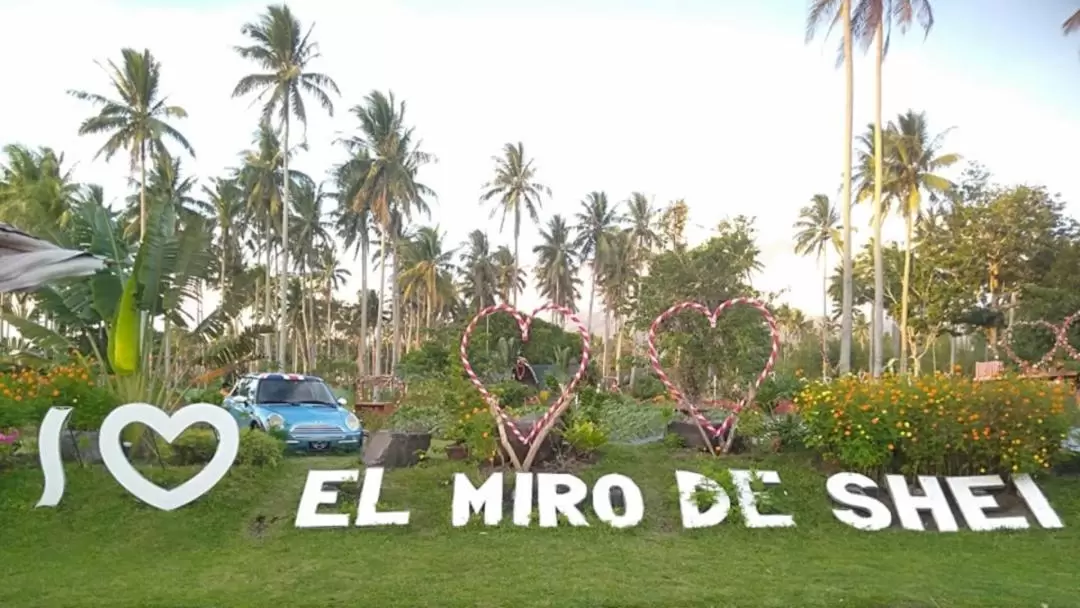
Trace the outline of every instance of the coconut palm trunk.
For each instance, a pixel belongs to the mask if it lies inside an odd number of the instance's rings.
[[[326,351],[327,361],[333,361],[333,336],[332,332],[333,328],[332,321],[333,287],[333,281],[332,276],[327,278],[327,283],[326,330],[326,343],[327,347]]]
[[[272,241],[272,223],[269,217],[266,221],[265,266],[265,282],[263,295],[264,299],[263,312],[264,324],[269,325],[271,321],[271,304],[272,300],[271,295]],[[264,353],[267,360],[272,359],[272,336],[266,335],[264,341]]]
[[[519,275],[519,241],[521,217],[519,207],[515,207],[514,218],[514,246],[512,271],[510,285],[512,301],[511,305],[515,308],[517,307],[517,279]]]
[[[380,246],[381,255],[380,260],[380,277],[379,298],[375,330],[375,336],[373,354],[373,375],[382,375],[381,358],[382,343],[383,309],[383,304],[385,300],[387,255],[386,236],[384,231],[383,237]]]
[[[283,115],[283,176],[282,199],[282,248],[280,256],[279,314],[277,344],[277,362],[280,369],[285,372],[286,362],[287,323],[287,301],[289,268],[288,263],[289,237],[289,201],[290,185],[289,162],[290,108],[289,104],[286,100]]]
[[[362,376],[368,373],[368,359],[366,349],[367,345],[368,313],[368,263],[370,258],[369,243],[367,237],[362,235],[361,238],[361,295],[360,299],[361,309],[361,321],[360,336],[361,348],[358,349],[358,372]]]
[[[588,304],[586,324],[587,330],[590,336],[592,335],[592,326],[594,303],[598,273],[598,266],[594,252],[594,258],[592,266],[592,277],[590,289],[590,294]]]
[[[906,238],[904,264],[902,282],[900,333],[901,337],[899,363],[899,370],[901,374],[906,373],[908,368],[908,335],[907,330],[911,257],[914,222],[910,208],[905,218],[906,224]]]
[[[391,350],[391,361],[388,370],[388,375],[392,375],[400,358],[401,351],[402,311],[402,306],[401,291],[399,287],[399,266],[398,261],[399,249],[396,238],[392,245],[393,263],[391,271],[392,309],[392,322],[393,342]]]
[[[616,383],[621,382],[621,359],[623,340],[623,322],[620,317],[617,321],[617,325],[615,351],[615,360],[614,364]]]
[[[145,237],[146,230],[147,214],[146,185],[147,178],[146,161],[146,140],[140,142],[140,199],[139,222],[139,241],[142,242]]]
[[[883,207],[882,194],[884,175],[884,157],[882,123],[882,77],[884,53],[883,20],[879,20],[875,35],[875,57],[876,61],[875,82],[875,104],[874,163],[875,167],[873,212],[874,303],[872,313],[871,333],[872,337],[872,357],[871,368],[873,377],[880,377],[883,366],[884,282],[884,268],[881,237],[883,217]]]
[[[604,331],[602,357],[602,375],[606,376],[609,368],[609,364],[610,322],[611,318],[609,312],[605,309],[604,322]]]
[[[853,71],[853,35],[851,19],[851,0],[842,0],[841,15],[844,37],[843,41],[846,91],[845,108],[843,167],[842,211],[843,237],[843,279],[841,321],[841,343],[839,367],[839,374],[844,375],[850,372],[851,356],[853,291],[852,268],[852,231],[851,216],[852,198],[851,191],[853,115],[854,78]]]
[[[827,251],[822,248],[822,262],[823,266],[822,287],[822,296],[823,312],[821,330],[822,380],[828,377],[829,360],[828,355],[828,274]]]

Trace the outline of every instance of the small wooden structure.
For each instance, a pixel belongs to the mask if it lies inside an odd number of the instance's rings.
[[[355,393],[356,402],[354,408],[358,416],[364,413],[387,414],[392,414],[397,408],[407,391],[407,387],[403,380],[395,376],[386,375],[362,377],[357,383]]]

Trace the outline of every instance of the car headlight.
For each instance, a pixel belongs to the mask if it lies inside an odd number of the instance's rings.
[[[361,422],[358,417],[354,414],[350,413],[347,417],[345,423],[347,428],[351,431],[358,431],[361,427]]]
[[[267,423],[270,428],[274,429],[283,428],[285,424],[285,419],[281,415],[277,414],[272,414],[267,417]]]

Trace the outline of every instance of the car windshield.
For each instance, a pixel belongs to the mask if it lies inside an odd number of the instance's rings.
[[[291,380],[275,378],[266,378],[259,381],[256,396],[256,403],[276,403],[293,404],[310,403],[336,405],[334,396],[325,383],[320,380],[307,378],[299,380]]]

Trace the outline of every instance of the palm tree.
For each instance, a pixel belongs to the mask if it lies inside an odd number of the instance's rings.
[[[74,181],[70,170],[64,167],[64,156],[47,147],[35,151],[20,145],[12,144],[2,148],[7,160],[0,165],[0,221],[12,223],[33,231],[47,231],[64,225],[70,213],[80,186]]]
[[[586,325],[591,334],[594,299],[599,278],[602,258],[607,252],[611,232],[621,219],[617,212],[617,206],[609,206],[606,193],[593,191],[580,204],[582,211],[575,215],[578,231],[575,247],[583,262],[591,265],[591,283]]]
[[[538,209],[542,206],[542,196],[551,196],[551,189],[535,180],[536,170],[532,160],[528,160],[524,152],[522,142],[515,144],[506,143],[504,147],[502,157],[493,157],[496,166],[494,179],[482,185],[481,203],[487,202],[498,197],[498,206],[492,209],[492,217],[501,210],[500,232],[503,229],[507,216],[512,215],[514,224],[513,232],[514,244],[513,256],[516,264],[520,261],[519,252],[519,240],[523,207],[533,224],[539,223]],[[517,289],[512,292],[512,305],[517,306]]]
[[[875,47],[875,112],[872,149],[874,174],[873,182],[873,200],[874,290],[874,305],[871,323],[872,345],[871,368],[873,377],[880,377],[883,364],[884,285],[884,265],[881,250],[881,229],[885,212],[882,201],[884,181],[884,145],[882,131],[882,77],[884,57],[887,51],[886,28],[894,19],[903,33],[916,18],[927,36],[933,24],[932,8],[928,0],[860,0],[852,17],[855,38],[859,40],[865,53],[872,41]]]
[[[123,60],[122,68],[110,60],[106,70],[118,97],[113,99],[97,94],[79,91],[67,91],[71,95],[100,107],[99,113],[83,121],[78,131],[79,135],[109,134],[108,139],[94,157],[104,156],[107,162],[122,148],[130,154],[132,172],[137,168],[140,172],[140,228],[139,237],[141,241],[146,231],[147,206],[146,199],[147,155],[160,155],[167,152],[164,142],[165,137],[173,140],[194,157],[194,150],[183,135],[165,120],[172,118],[185,118],[188,114],[181,106],[167,105],[167,98],[161,97],[159,88],[161,64],[153,57],[148,49],[140,53],[130,47],[121,50]]]
[[[522,290],[525,285],[524,271],[520,268],[512,251],[504,245],[498,248],[492,256],[492,262],[495,269],[497,292],[503,303],[509,303],[512,294]]]
[[[495,304],[496,300],[497,285],[495,268],[492,258],[489,241],[486,234],[478,229],[470,233],[467,240],[462,244],[463,252],[461,258],[462,296],[468,304],[470,309],[478,313],[484,308]]]
[[[349,270],[342,267],[335,248],[332,241],[328,241],[325,245],[318,250],[316,268],[318,269],[320,280],[325,289],[326,305],[326,355],[328,360],[332,360],[333,332],[333,310],[334,294],[337,289],[341,287],[351,274]]]
[[[271,268],[274,249],[273,235],[280,234],[280,220],[285,217],[284,193],[286,181],[292,186],[301,181],[312,181],[309,177],[297,170],[285,170],[285,159],[286,153],[278,136],[268,122],[262,120],[253,136],[253,149],[242,152],[242,165],[237,178],[244,191],[248,215],[262,225],[262,232],[253,234],[251,244],[254,255],[264,255],[264,299],[260,314],[264,323],[269,324],[271,320]],[[264,345],[266,358],[270,360],[271,344],[267,335]]]
[[[601,280],[606,314],[614,314],[616,326],[615,362],[614,369],[616,381],[621,381],[621,361],[624,319],[629,312],[632,288],[636,281],[636,264],[633,232],[630,228],[616,231],[609,238],[608,253],[604,256],[601,272]],[[607,373],[608,366],[609,340],[605,338],[602,361],[603,373]],[[605,318],[605,328],[607,327],[609,318]]]
[[[449,307],[456,297],[452,279],[454,270],[453,259],[456,251],[443,249],[443,235],[437,227],[424,226],[418,229],[405,248],[402,258],[402,270],[400,276],[405,298],[418,297],[424,314],[416,316],[423,319],[424,327],[430,329],[438,312]]]
[[[840,58],[844,66],[846,87],[845,108],[844,148],[841,212],[843,227],[843,257],[844,278],[841,320],[841,346],[839,368],[840,375],[850,373],[851,357],[853,287],[851,241],[852,158],[853,118],[854,113],[853,102],[854,83],[853,70],[853,32],[851,14],[851,0],[811,0],[807,24],[807,43],[812,39],[824,22],[830,22],[829,30],[838,22],[844,30]]]
[[[822,355],[822,377],[828,376],[827,334],[828,306],[828,274],[827,251],[830,244],[839,250],[840,237],[837,230],[839,219],[835,208],[825,194],[816,194],[811,198],[811,203],[800,210],[799,218],[795,224],[795,252],[800,255],[814,255],[821,263],[823,270],[823,301],[823,321],[821,327]]]
[[[657,230],[658,211],[652,205],[645,195],[639,192],[633,192],[627,204],[628,208],[627,218],[629,225],[633,261],[635,266],[633,292],[635,298],[640,291],[640,283],[646,272],[648,262],[655,249],[661,245],[663,237]],[[637,356],[639,344],[639,334],[635,332],[632,336],[631,342],[632,356]],[[633,386],[636,372],[636,366],[632,366],[630,372],[630,385]]]
[[[360,122],[361,136],[348,138],[342,141],[343,145],[354,154],[366,154],[367,171],[355,198],[354,208],[367,208],[381,233],[381,259],[385,262],[392,247],[395,260],[400,240],[392,237],[394,219],[397,214],[402,221],[411,219],[414,212],[429,214],[429,209],[425,197],[434,195],[432,190],[418,181],[417,176],[420,167],[436,160],[434,156],[420,150],[420,141],[414,141],[414,128],[405,126],[405,101],[397,102],[392,92],[371,91],[365,98],[364,104],[355,106],[350,110]],[[401,303],[398,285],[398,265],[395,261],[391,275],[393,338],[391,368],[400,359],[401,318]],[[381,313],[376,322],[376,342],[381,341]],[[385,273],[385,264],[379,272]],[[380,293],[380,302],[385,295]]]
[[[328,197],[321,187],[309,180],[299,181],[297,194],[291,201],[296,229],[295,236],[290,245],[294,267],[299,275],[302,292],[300,297],[302,325],[306,339],[305,346],[302,350],[308,365],[313,365],[317,354],[316,343],[313,338],[315,330],[315,290],[309,288],[310,270],[317,267],[320,250],[333,245],[329,231],[330,225],[324,213],[324,205]]]
[[[896,186],[898,195],[902,203],[901,211],[904,215],[906,231],[905,259],[902,282],[900,372],[904,373],[907,369],[907,322],[910,282],[911,253],[913,248],[914,226],[922,211],[922,192],[927,192],[931,201],[935,201],[954,186],[950,181],[936,174],[940,169],[949,167],[960,161],[961,157],[957,154],[940,152],[942,141],[948,130],[932,137],[928,134],[928,124],[924,113],[910,110],[898,117],[897,122],[889,127],[894,141],[891,149],[896,157],[885,162],[895,163]]]
[[[576,301],[580,280],[577,275],[579,255],[575,248],[573,235],[565,219],[560,214],[555,214],[549,220],[547,226],[540,231],[540,243],[532,250],[537,256],[535,275],[540,295],[555,304],[576,311]]]
[[[202,186],[203,195],[213,210],[216,228],[219,234],[218,239],[219,270],[218,285],[222,302],[226,300],[230,273],[230,263],[239,262],[240,247],[238,225],[243,221],[245,213],[245,203],[241,191],[235,178],[211,178],[211,186]]]
[[[251,40],[252,45],[235,47],[236,52],[242,57],[253,61],[266,72],[248,75],[240,79],[232,93],[234,98],[258,91],[257,100],[265,100],[262,111],[263,122],[269,124],[273,115],[277,112],[282,132],[283,172],[289,175],[289,154],[290,122],[294,116],[306,129],[307,117],[303,94],[311,95],[332,117],[333,105],[327,91],[340,94],[336,84],[328,75],[306,71],[310,62],[319,57],[317,44],[310,40],[313,24],[304,34],[298,20],[286,5],[270,5],[256,23],[245,23],[240,32]],[[289,242],[288,217],[291,209],[289,201],[289,180],[285,180],[282,195],[280,281],[280,302],[277,353],[277,363],[284,369],[286,353],[288,295],[287,291]]]
[[[361,261],[361,281],[359,319],[359,341],[362,346],[358,349],[357,368],[359,376],[365,376],[369,367],[366,353],[368,321],[368,266],[370,262],[370,234],[371,214],[368,202],[360,196],[370,165],[370,158],[365,148],[360,148],[348,160],[334,168],[333,172],[338,191],[335,195],[339,206],[334,210],[336,230],[339,237],[343,239],[345,249],[353,249],[354,262],[358,254]]]

